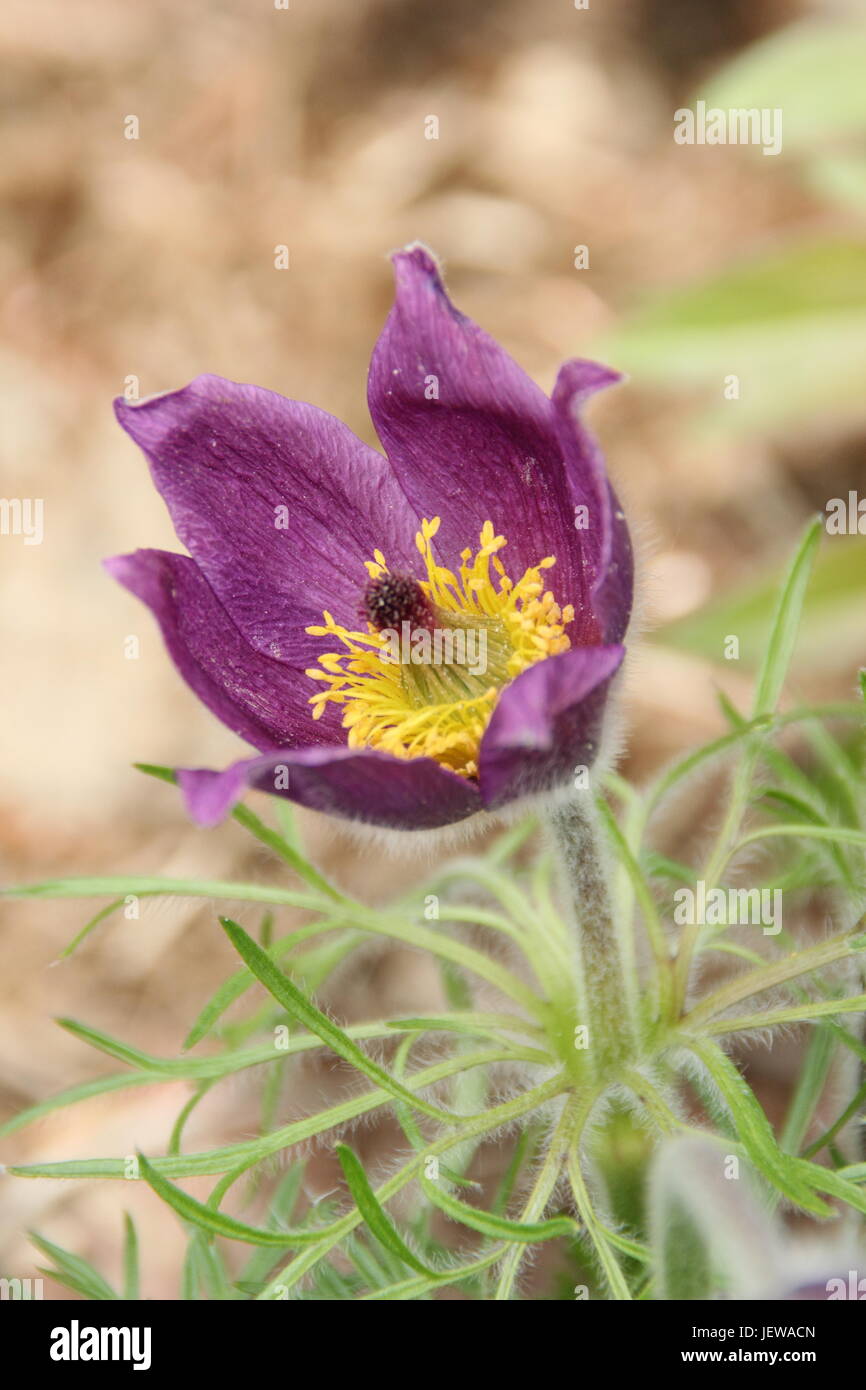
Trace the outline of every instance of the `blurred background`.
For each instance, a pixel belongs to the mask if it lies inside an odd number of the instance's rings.
[[[0,874],[6,883],[82,872],[273,876],[234,825],[205,834],[189,826],[173,790],[141,776],[131,762],[220,766],[242,751],[176,677],[148,613],[101,572],[101,558],[141,546],[178,547],[141,455],[114,423],[110,400],[136,382],[142,396],[181,385],[203,370],[262,385],[327,408],[372,442],[365,402],[366,361],[392,299],[388,250],[421,238],[443,258],[451,295],[549,389],[564,357],[597,356],[631,375],[592,410],[642,554],[643,635],[627,687],[626,773],[641,780],[674,754],[722,730],[716,690],[744,701],[765,634],[773,587],[807,517],[866,484],[866,20],[862,5],[794,0],[542,0],[289,0],[145,0],[7,0],[0,13],[2,65],[0,495],[44,501],[43,543],[0,534]],[[211,913],[184,902],[145,905],[140,921],[112,920],[67,961],[57,957],[89,913],[82,902],[0,908],[0,1117],[108,1068],[50,1021],[68,1013],[158,1054],[174,1054],[195,1012],[232,965]],[[113,1274],[120,1259],[120,1212],[127,1206],[146,1219],[146,1297],[175,1297],[183,1235],[170,1212],[131,1184],[56,1184],[0,1182],[0,1274],[31,1275],[35,1257],[22,1232],[33,1226]],[[808,698],[849,698],[866,651],[866,539],[825,539],[794,673],[795,689]],[[3,1143],[5,1162],[160,1150],[185,1091],[175,1084],[106,1097],[58,1114]],[[436,985],[414,955],[374,950],[335,983],[327,1003],[345,1020],[421,1007]],[[700,98],[715,106],[783,109],[783,150],[674,143],[674,112]],[[383,876],[335,824],[302,818],[315,861],[372,900],[420,867],[410,856]],[[189,1144],[201,1149],[249,1132],[255,1099],[245,1073],[195,1114]],[[289,1103],[295,1114],[341,1081],[315,1063],[303,1068]],[[783,1048],[756,1061],[768,1099],[784,1094],[790,1059]],[[310,1164],[311,1199],[337,1183],[324,1159]],[[724,661],[724,636],[740,635],[740,661]],[[714,815],[711,794],[689,818]]]

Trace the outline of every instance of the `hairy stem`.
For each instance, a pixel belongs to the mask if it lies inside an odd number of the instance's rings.
[[[624,971],[622,945],[617,931],[609,888],[610,872],[602,845],[597,810],[589,794],[578,795],[570,801],[557,805],[549,812],[549,822],[573,909],[576,947],[586,998],[582,1001],[587,1017],[576,1022],[587,1022],[590,1031],[589,1047],[597,1073],[604,1073],[621,1061],[633,1049],[633,1025],[629,1005],[637,997],[636,981]]]
[[[565,1089],[564,1078],[557,1076],[537,1087],[475,1118],[458,1134],[448,1134],[431,1141],[422,1152],[416,1153],[403,1167],[376,1190],[375,1195],[380,1205],[385,1203],[422,1172],[427,1158],[447,1152],[465,1139],[490,1133],[538,1109]],[[355,1206],[349,1213],[328,1227],[321,1242],[303,1251],[278,1273],[258,1296],[260,1302],[284,1297],[287,1290],[298,1282],[311,1268],[365,1219]]]
[[[538,1176],[521,1214],[521,1221],[531,1223],[541,1218],[560,1178],[567,1153],[574,1134],[578,1104],[574,1097],[568,1097],[558,1123],[551,1137],[550,1143]],[[510,1300],[521,1262],[527,1253],[526,1245],[514,1244],[504,1260],[495,1295],[497,1302]]]

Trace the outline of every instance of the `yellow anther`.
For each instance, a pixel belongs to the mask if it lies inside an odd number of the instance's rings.
[[[551,590],[545,590],[540,576],[557,562],[551,555],[526,570],[516,583],[508,574],[498,554],[508,543],[488,519],[481,528],[478,551],[462,550],[459,577],[436,561],[431,542],[440,528],[441,518],[424,519],[414,540],[427,574],[419,583],[436,614],[439,632],[474,637],[475,661],[419,662],[402,652],[398,660],[389,657],[387,636],[369,626],[366,632],[346,629],[326,610],[323,624],[306,628],[311,635],[336,639],[346,650],[324,652],[307,676],[326,685],[309,699],[314,719],[320,719],[329,703],[340,705],[350,748],[374,747],[402,758],[431,757],[467,779],[477,777],[479,745],[503,687],[532,664],[569,649],[570,639],[563,629],[574,620],[574,606],[559,607]],[[383,552],[376,548],[364,567],[373,580],[389,572]]]

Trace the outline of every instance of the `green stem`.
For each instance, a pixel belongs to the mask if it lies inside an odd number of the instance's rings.
[[[615,1301],[630,1301],[632,1296],[605,1229],[596,1216],[594,1206],[584,1180],[580,1162],[579,1140],[571,1146],[568,1157],[568,1171],[577,1212],[583,1222],[595,1248],[597,1256]]]
[[[745,999],[826,967],[857,953],[856,942],[864,927],[864,919],[860,918],[852,929],[778,961],[773,961],[738,976],[705,998],[686,1015],[682,1022],[682,1027],[690,1030]]]
[[[598,814],[588,791],[554,807],[548,817],[573,909],[577,952],[581,961],[585,994],[586,1020],[590,1030],[590,1049],[598,1075],[606,1073],[629,1054],[633,1046],[633,1026],[629,1003],[633,1008],[637,993],[634,971],[624,972],[622,942],[617,931],[609,889],[610,874],[599,831]]]
[[[566,1084],[560,1075],[545,1083],[491,1110],[467,1124],[460,1132],[439,1137],[426,1146],[424,1151],[414,1155],[408,1163],[376,1190],[376,1199],[382,1205],[422,1172],[427,1158],[444,1153],[466,1139],[490,1133],[539,1108],[565,1089]],[[331,1226],[322,1242],[300,1253],[276,1275],[258,1296],[259,1302],[280,1298],[349,1233],[363,1222],[363,1215],[355,1208]]]
[[[747,747],[736,769],[725,819],[710,856],[700,876],[706,884],[708,891],[715,888],[731,856],[731,850],[747,809],[749,793],[760,750],[754,740]],[[699,922],[684,927],[674,966],[674,997],[675,1013],[680,1013],[685,1006],[693,958],[699,943],[702,927]]]
[[[623,1075],[623,1082],[643,1104],[649,1114],[654,1120],[662,1134],[670,1134],[687,1128],[671,1108],[656,1086],[645,1075],[635,1068],[628,1068]]]
[[[542,1217],[562,1172],[563,1164],[574,1135],[577,1122],[576,1110],[578,1103],[576,1097],[569,1097],[554,1130],[541,1168],[520,1217],[522,1223],[533,1223]],[[495,1301],[506,1301],[510,1299],[521,1262],[527,1252],[525,1245],[514,1244],[504,1260],[495,1295]]]

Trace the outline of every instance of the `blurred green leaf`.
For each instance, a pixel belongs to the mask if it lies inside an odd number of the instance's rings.
[[[783,112],[783,155],[810,151],[835,138],[866,133],[866,25],[861,18],[832,20],[810,20],[791,25],[753,45],[719,72],[696,94],[710,105],[725,108],[781,108]]]
[[[656,1253],[659,1271],[659,1283],[667,1300],[684,1301],[705,1300],[711,1297],[712,1275],[708,1250],[695,1224],[682,1205],[671,1197],[668,1201],[663,1225]]]
[[[857,213],[866,213],[866,156],[843,154],[824,154],[820,157],[809,161],[804,171],[806,181],[813,191],[821,197],[844,204]]]
[[[861,537],[830,537],[820,550],[815,561],[802,610],[800,633],[791,666],[793,673],[818,670],[831,674],[850,671],[851,665],[861,659],[866,643],[866,608],[862,599],[866,582],[866,540]],[[725,639],[730,633],[739,637],[739,668],[756,669],[765,655],[767,622],[774,603],[778,581],[773,575],[723,597],[700,611],[659,630],[656,641],[722,663]]]
[[[794,652],[807,589],[823,527],[820,518],[816,518],[807,529],[789,570],[775,610],[766,652],[761,665],[752,718],[773,714],[778,704]]]
[[[31,1232],[30,1239],[40,1252],[53,1261],[55,1268],[43,1271],[54,1281],[82,1294],[85,1298],[102,1301],[115,1300],[119,1297],[115,1291],[89,1262],[36,1234]]]
[[[220,1258],[207,1237],[200,1231],[195,1231],[191,1236],[184,1263],[181,1282],[181,1299],[196,1301],[201,1299],[213,1301],[231,1300],[240,1296],[230,1283]]]
[[[123,1286],[124,1290],[123,1296],[126,1301],[138,1301],[140,1296],[139,1242],[135,1224],[129,1213],[125,1213],[124,1224],[124,1249],[123,1258],[124,1280]]]
[[[861,419],[864,405],[863,382],[866,371],[866,241],[830,239],[784,247],[730,267],[715,276],[638,307],[614,332],[593,344],[594,354],[631,373],[637,381],[672,388],[698,388],[708,392],[706,424],[716,432],[738,433],[819,415],[831,418],[839,411]],[[739,378],[739,398],[726,400],[724,392],[727,376]]]

